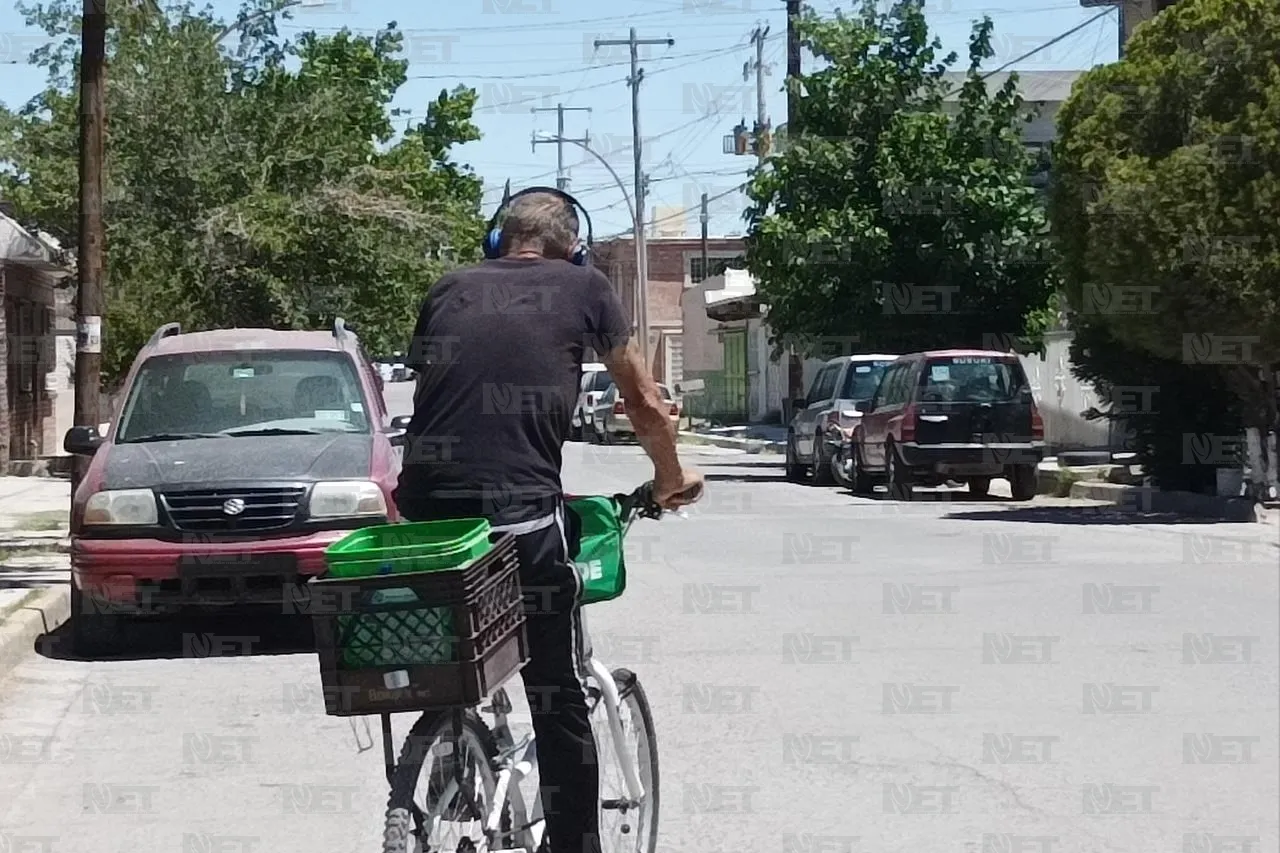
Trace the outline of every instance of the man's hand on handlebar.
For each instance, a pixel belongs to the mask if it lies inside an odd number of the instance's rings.
[[[704,488],[704,480],[703,475],[692,469],[681,468],[676,476],[655,477],[653,491],[655,502],[665,510],[673,510],[685,505],[694,503],[701,498]]]

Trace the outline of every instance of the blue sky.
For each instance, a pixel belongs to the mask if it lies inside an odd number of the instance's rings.
[[[715,196],[742,182],[753,158],[723,154],[723,138],[741,118],[755,119],[755,81],[743,82],[743,64],[755,58],[750,35],[757,23],[771,27],[763,56],[772,73],[765,79],[768,113],[775,126],[785,121],[785,99],[780,91],[785,70],[785,15],[782,0],[609,0],[609,4],[584,0],[332,0],[323,8],[296,8],[281,33],[333,32],[343,28],[370,34],[392,20],[405,32],[410,77],[394,104],[419,117],[439,90],[464,83],[480,91],[480,108],[475,118],[485,138],[458,150],[457,159],[472,165],[486,181],[486,212],[497,205],[505,179],[517,188],[534,183],[555,183],[556,145],[530,146],[532,133],[556,133],[556,112],[531,113],[531,108],[590,107],[565,113],[565,136],[591,135],[591,144],[614,166],[630,192],[633,172],[627,46],[592,48],[593,40],[625,39],[633,26],[641,39],[675,39],[675,45],[642,47],[641,127],[645,170],[651,179],[648,208],[695,208],[703,191]],[[925,0],[932,30],[963,57],[971,22],[985,14],[995,21],[995,68],[1047,42],[1102,11],[1080,7],[1079,0]],[[0,101],[11,108],[24,102],[44,86],[44,71],[23,63],[44,35],[25,27],[20,15],[9,5],[0,7]],[[598,238],[623,231],[632,224],[621,193],[605,168],[573,146],[565,146],[570,188],[592,212]],[[1116,59],[1116,20],[1114,12],[1013,68],[1017,70],[1083,69]],[[744,198],[736,192],[712,204],[711,235],[741,233]],[[856,4],[814,0],[807,5],[824,15]],[[213,0],[214,11],[229,20],[238,8],[238,0]],[[698,234],[696,210],[686,218],[689,235]]]

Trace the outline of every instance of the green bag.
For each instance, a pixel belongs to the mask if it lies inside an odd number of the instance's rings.
[[[615,498],[601,496],[577,497],[567,502],[567,507],[577,517],[569,522],[578,531],[576,555],[571,545],[572,561],[583,582],[582,605],[612,600],[622,595],[626,584],[626,573],[621,516],[621,507]]]

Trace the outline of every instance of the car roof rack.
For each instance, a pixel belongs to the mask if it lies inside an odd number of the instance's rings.
[[[153,346],[163,339],[169,337],[181,334],[181,327],[179,323],[174,322],[159,327],[153,334],[148,342],[148,346]]]

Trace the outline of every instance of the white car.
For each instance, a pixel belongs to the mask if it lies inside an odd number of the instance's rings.
[[[625,401],[619,396],[617,386],[611,385],[595,404],[592,415],[592,429],[587,431],[587,440],[596,443],[612,444],[623,438],[635,438],[635,430],[626,411]],[[658,384],[662,396],[669,409],[669,418],[673,426],[677,428],[681,415],[682,407],[666,385]]]
[[[594,409],[600,398],[614,384],[603,363],[583,363],[582,374],[578,399],[571,420],[571,440],[581,441],[590,433],[589,426],[593,428]]]

